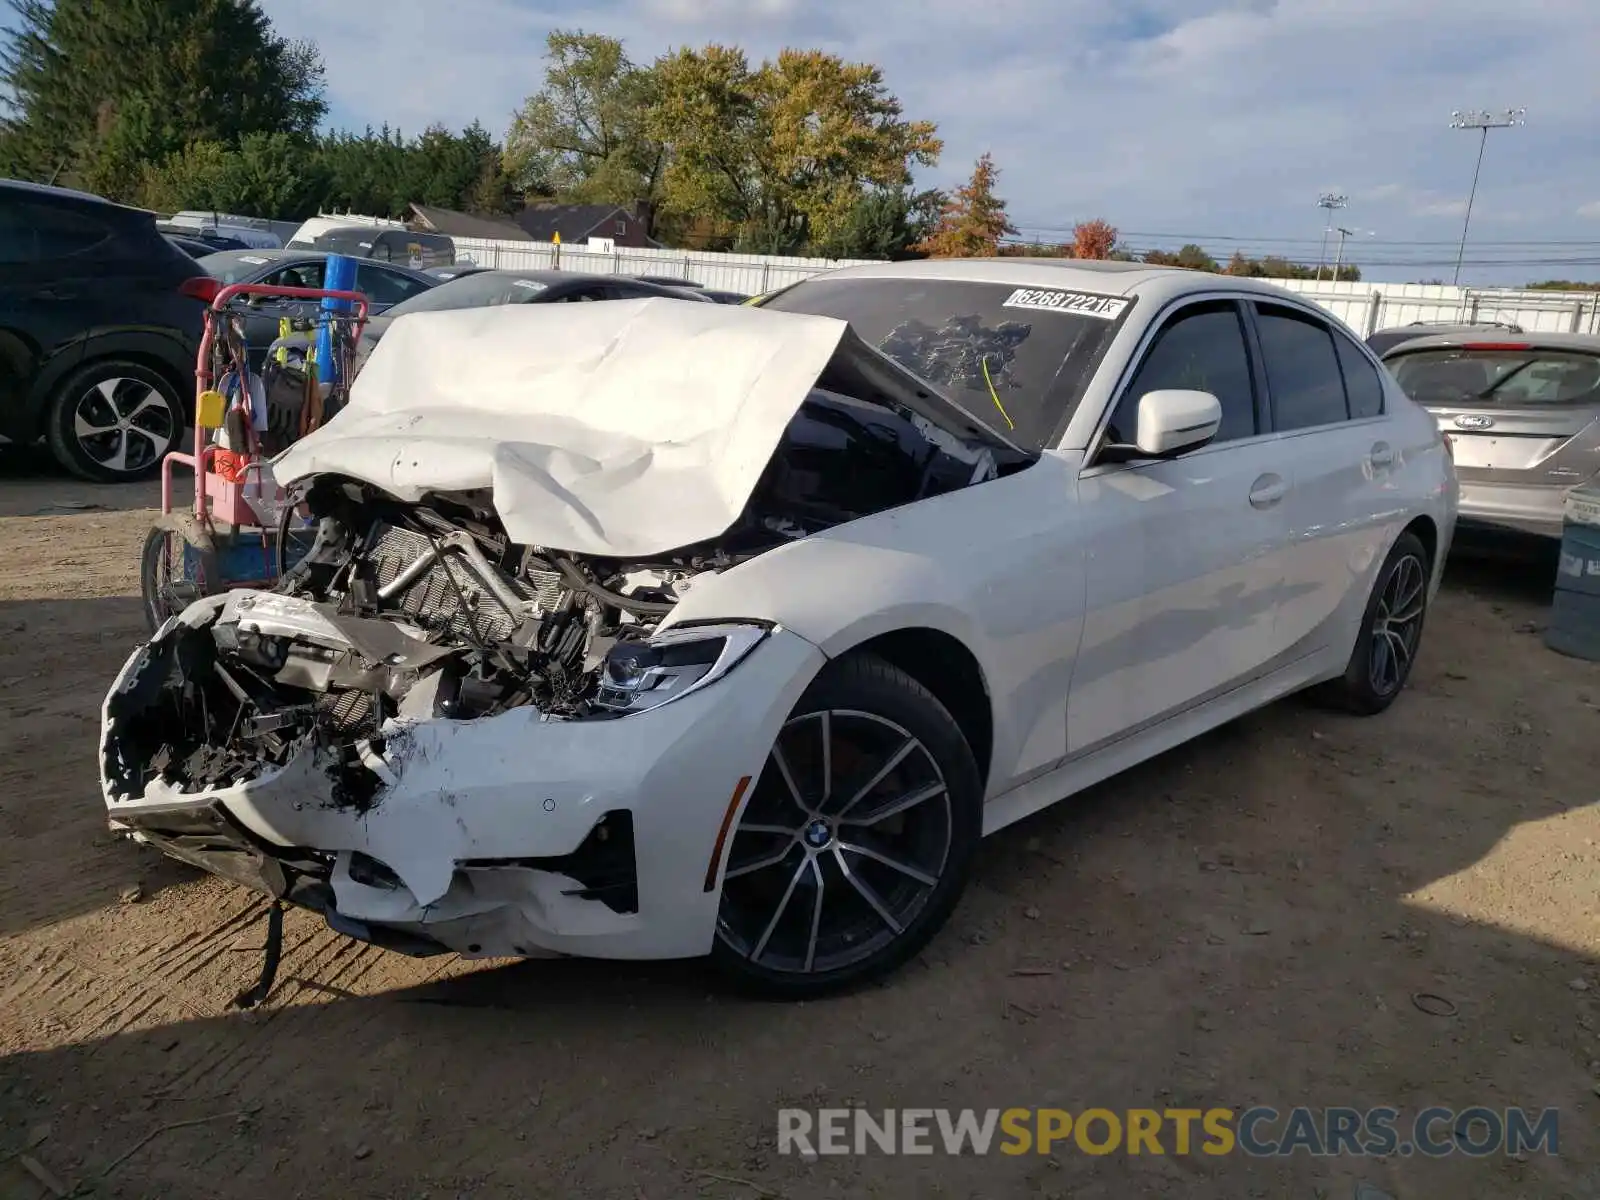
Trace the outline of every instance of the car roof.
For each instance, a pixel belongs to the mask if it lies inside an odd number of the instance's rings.
[[[1384,357],[1402,352],[1410,353],[1422,350],[1451,349],[1470,344],[1486,344],[1546,351],[1574,351],[1600,355],[1600,335],[1579,333],[1539,332],[1514,333],[1479,326],[1444,334],[1433,334],[1403,341],[1384,353]]]
[[[1284,299],[1299,299],[1294,292],[1257,279],[1126,261],[1009,257],[933,259],[878,263],[840,268],[812,278],[934,279],[1093,292],[1118,295],[1146,294],[1159,301],[1194,291],[1219,291]]]
[[[282,263],[286,265],[328,258],[332,252],[317,249],[243,248],[245,249],[217,251],[213,257],[228,256],[241,261],[260,259],[263,266],[269,263]],[[377,269],[388,270],[433,284],[442,282],[424,270],[416,270],[402,264],[358,257],[354,261],[371,265]]]

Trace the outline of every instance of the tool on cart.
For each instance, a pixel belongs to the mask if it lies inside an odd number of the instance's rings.
[[[271,474],[271,459],[337,414],[347,402],[355,351],[368,315],[368,299],[358,291],[237,284],[217,287],[210,299],[197,360],[193,452],[171,451],[162,463],[162,513],[146,537],[141,560],[141,584],[147,618],[153,630],[199,598],[239,587],[270,587],[313,543],[307,517],[289,502]],[[279,338],[268,348],[260,370],[253,368],[242,317],[263,300],[320,303],[312,313],[280,319]],[[193,469],[196,482],[191,512],[174,511],[172,469],[180,465]],[[327,279],[338,280],[337,256],[328,257]]]

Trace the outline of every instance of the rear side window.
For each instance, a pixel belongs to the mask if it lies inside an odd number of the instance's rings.
[[[111,236],[111,227],[101,220],[72,208],[51,206],[23,201],[7,200],[0,203],[0,262],[16,264],[49,262],[72,257],[99,246]]]
[[[1382,381],[1377,369],[1366,355],[1361,352],[1351,340],[1334,329],[1333,336],[1339,362],[1342,370],[1348,403],[1349,414],[1352,420],[1382,415],[1384,405]]]
[[[1274,428],[1285,432],[1345,421],[1348,417],[1344,384],[1331,329],[1325,324],[1296,310],[1269,305],[1257,305],[1258,328],[1274,416]]]
[[[1576,351],[1454,348],[1420,351],[1399,355],[1386,363],[1408,396],[1420,404],[1448,407],[1517,407],[1595,403],[1600,400],[1600,357]]]
[[[367,295],[371,304],[387,306],[398,304],[427,289],[426,283],[362,263],[357,266],[356,288]]]

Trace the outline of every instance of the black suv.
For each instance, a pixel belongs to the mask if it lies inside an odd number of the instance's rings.
[[[78,476],[99,481],[135,480],[155,473],[165,453],[180,444],[192,405],[195,363],[209,278],[196,262],[158,232],[154,215],[81,192],[0,179],[0,437],[27,445],[43,437],[60,463]]]

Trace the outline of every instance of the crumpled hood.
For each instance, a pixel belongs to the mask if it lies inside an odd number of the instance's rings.
[[[408,501],[430,492],[490,488],[506,532],[515,542],[601,556],[638,557],[667,551],[720,535],[736,521],[790,421],[840,345],[849,326],[833,318],[652,298],[646,300],[500,307],[406,314],[389,326],[352,386],[350,402],[332,421],[283,452],[272,465],[280,485],[320,473],[352,476]]]

